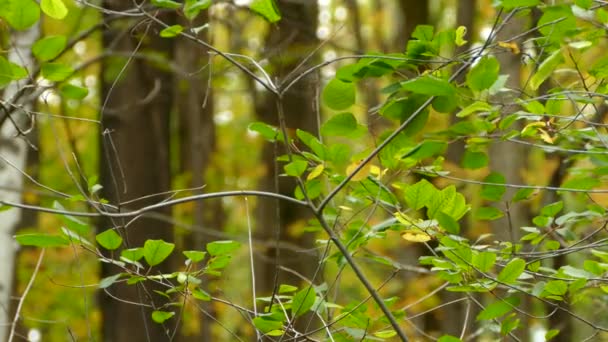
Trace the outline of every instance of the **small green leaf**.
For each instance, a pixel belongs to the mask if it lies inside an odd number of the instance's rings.
[[[63,84],[60,88],[60,92],[62,96],[68,99],[81,100],[85,98],[88,94],[89,93],[88,88],[77,86],[67,83]]]
[[[548,341],[552,339],[559,334],[560,330],[556,329],[550,329],[552,330],[548,330],[545,334],[545,341]]]
[[[212,4],[212,0],[186,0],[183,10],[184,14],[188,20],[192,20],[197,17],[201,10],[205,10],[209,8]]]
[[[407,187],[404,192],[404,198],[409,207],[415,210],[418,210],[425,206],[429,205],[431,199],[435,194],[439,192],[431,183],[424,179],[423,179],[415,184]]]
[[[281,15],[277,6],[274,0],[254,0],[250,5],[250,10],[266,19],[268,22],[273,23],[277,22],[281,19]]]
[[[528,199],[535,191],[535,189],[531,188],[521,188],[523,189],[519,189],[515,194],[512,199],[513,202],[516,202]]]
[[[519,297],[515,296],[510,296],[512,297],[505,298],[501,300],[500,299],[496,301],[485,307],[478,315],[476,319],[479,320],[491,320],[502,316],[514,310],[520,303]]]
[[[131,261],[137,261],[141,259],[144,255],[144,251],[143,248],[139,247],[138,248],[134,248],[122,250],[121,253],[121,257],[127,259]]]
[[[506,187],[503,185],[497,185],[483,184],[481,192],[481,197],[488,200],[493,201],[499,201],[502,197],[506,190]],[[501,174],[496,172],[492,172],[484,179],[484,183],[503,184],[505,183],[505,177]]]
[[[205,301],[210,301],[211,299],[212,298],[210,294],[203,290],[198,287],[192,291],[192,293],[193,297],[200,300]]]
[[[493,111],[493,107],[487,103],[478,101],[469,105],[456,114],[457,117],[466,117],[476,112],[488,112]]]
[[[499,274],[497,278],[498,281],[507,284],[512,284],[516,282],[518,277],[524,272],[526,264],[524,260],[520,258],[514,258],[507,264]]]
[[[298,292],[293,296],[292,303],[292,318],[298,317],[304,314],[310,310],[314,303],[316,297],[316,293],[314,289],[310,287],[306,287]]]
[[[53,36],[48,36],[39,40],[33,44],[32,49],[32,53],[38,60],[43,62],[51,60],[57,57],[65,49],[67,41],[66,37],[62,35],[57,35]]]
[[[384,330],[373,333],[374,336],[377,337],[384,339],[388,339],[393,337],[396,336],[396,332],[394,330],[390,329],[388,330]]]
[[[308,165],[308,162],[304,160],[295,160],[290,163],[285,165],[284,168],[287,175],[297,177],[301,176],[306,170]]]
[[[2,3],[0,4],[5,7],[0,9],[4,18],[10,26],[17,30],[24,30],[32,26],[38,22],[40,18],[40,7],[34,0],[15,0]]]
[[[154,266],[159,264],[165,260],[172,252],[175,246],[173,243],[169,243],[162,240],[147,240],[144,245],[143,250],[143,256],[146,261],[150,266]]]
[[[357,130],[358,124],[356,119],[353,114],[349,113],[343,113],[332,116],[321,128],[321,134],[329,136],[347,136]]]
[[[114,250],[118,248],[122,244],[123,240],[121,236],[113,229],[108,229],[101,233],[96,235],[96,241],[103,247],[108,250]]]
[[[153,311],[151,316],[154,322],[161,324],[175,315],[176,314],[174,312],[162,311],[155,310],[157,311]]]
[[[436,341],[439,342],[461,342],[463,341],[459,338],[449,335],[443,335]]]
[[[460,227],[458,222],[451,216],[441,211],[439,211],[434,217],[442,228],[446,230],[448,233],[453,234],[458,234],[460,231]]]
[[[559,280],[552,280],[554,281],[550,281],[544,286],[544,291],[551,295],[562,296],[566,294],[568,289],[568,285],[565,281]]]
[[[467,42],[464,38],[467,32],[467,30],[466,26],[460,26],[456,29],[455,34],[455,39],[454,41],[457,46],[462,46],[466,44]]]
[[[478,208],[475,212],[475,218],[479,219],[480,220],[486,220],[490,221],[498,219],[504,216],[504,213],[500,210],[494,207],[490,207],[486,206],[487,207],[482,207]]]
[[[303,130],[297,129],[296,132],[297,137],[308,147],[312,150],[316,156],[323,160],[325,159],[325,146],[313,135]]]
[[[224,241],[216,241],[208,243],[206,248],[208,253],[213,257],[225,255],[231,253],[240,247],[240,243],[235,241],[226,240]]]
[[[253,323],[256,329],[266,334],[267,333],[276,330],[281,330],[283,327],[283,321],[275,319],[275,317],[264,315],[266,316],[258,316],[253,319]]]
[[[501,4],[505,10],[511,10],[517,7],[522,7],[535,6],[539,4],[541,0],[501,0]]]
[[[470,70],[467,75],[466,81],[468,86],[475,91],[481,91],[490,88],[498,78],[500,67],[499,63],[497,59],[491,56],[485,56],[474,65]]]
[[[205,257],[207,253],[202,251],[197,251],[194,250],[190,251],[184,251],[182,252],[186,257],[187,258],[193,262],[198,262],[202,261]]]
[[[162,8],[177,9],[181,7],[183,5],[178,2],[169,0],[151,0],[152,5]]]
[[[488,272],[491,270],[495,263],[496,259],[496,254],[491,252],[485,251],[473,255],[473,265],[483,272]]]
[[[49,80],[58,82],[63,81],[73,74],[74,71],[73,68],[65,64],[61,63],[53,62],[55,63],[44,63],[41,68],[41,73],[43,77]]]
[[[56,19],[60,20],[65,18],[68,14],[68,10],[62,0],[41,0],[40,5],[42,11],[50,17]]]
[[[451,96],[455,94],[455,90],[454,86],[444,79],[429,75],[425,75],[411,80],[406,81],[401,83],[401,88],[412,92],[418,94],[428,95],[433,96]]]
[[[529,85],[532,90],[537,90],[540,86],[552,73],[557,67],[557,66],[563,62],[563,56],[561,50],[557,49],[559,50],[554,51],[550,56],[543,61],[534,75],[530,79]]]
[[[283,143],[284,139],[282,134],[278,128],[267,124],[262,122],[253,122],[248,126],[248,130],[255,132],[261,135],[265,139],[270,142],[281,141]]]
[[[563,208],[563,201],[559,201],[547,205],[542,208],[541,211],[541,215],[549,217],[553,217],[559,213]]]
[[[43,234],[33,233],[31,234],[26,234],[16,235],[15,238],[18,243],[24,246],[32,246],[44,248],[49,247],[60,247],[69,245],[69,240],[61,236],[55,235]]]
[[[347,82],[334,78],[328,83],[324,89],[322,94],[323,102],[326,106],[334,110],[343,110],[348,108],[355,104],[356,98],[356,89],[355,84],[351,82]]]
[[[173,25],[168,27],[167,27],[160,32],[160,37],[166,38],[170,38],[174,37],[178,35],[184,30],[183,26],[179,25]]]
[[[122,275],[121,273],[120,273],[101,279],[98,286],[100,289],[104,289],[109,287],[117,281]]]
[[[278,291],[279,294],[284,294],[293,292],[297,291],[298,288],[294,286],[285,284],[281,284]]]
[[[5,58],[2,56],[0,56],[0,88],[1,88],[9,84],[13,79],[13,72],[11,67],[11,63]]]
[[[489,160],[488,156],[483,152],[473,151],[466,149],[461,163],[463,168],[472,169],[478,169],[487,166]]]

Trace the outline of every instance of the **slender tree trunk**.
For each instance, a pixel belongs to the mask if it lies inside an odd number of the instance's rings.
[[[0,155],[14,165],[10,166],[7,162],[0,161],[0,196],[1,200],[20,203],[23,191],[23,176],[20,171],[25,171],[28,149],[28,145],[24,137],[18,137],[18,132],[14,125],[19,125],[19,129],[26,130],[29,125],[29,118],[26,112],[32,109],[32,103],[22,103],[23,110],[17,110],[11,113],[13,120],[5,120],[0,130]],[[12,317],[9,317],[15,270],[15,259],[17,248],[13,236],[22,219],[22,209],[12,208],[11,210],[0,212],[0,261],[0,320],[0,340],[5,340],[8,336],[11,326]],[[30,50],[33,43],[39,38],[40,32],[38,24],[25,31],[16,31],[11,33],[12,46],[9,48],[8,59],[13,62],[25,67],[31,69],[34,63]],[[20,89],[26,81],[22,80],[18,82],[12,82],[5,88],[2,97],[8,102]]]
[[[275,26],[271,26],[266,45],[271,49],[281,49],[279,53],[272,53],[271,65],[274,76],[281,81],[291,71],[316,47],[317,41],[315,34],[316,30],[318,9],[316,1],[308,2],[279,2],[279,8],[284,18]],[[302,232],[310,215],[309,210],[284,201],[278,201],[270,199],[259,199],[256,210],[257,224],[256,237],[263,241],[288,241],[306,249],[313,246],[313,235]],[[267,256],[256,264],[255,273],[258,296],[271,294],[279,283],[301,284],[302,280],[280,269],[281,266],[291,269],[311,280],[318,265],[316,258],[284,249],[273,247],[263,252]],[[282,104],[287,125],[290,131],[298,128],[315,135],[319,134],[315,102],[316,88],[319,83],[318,76],[313,73],[299,81],[282,97]],[[258,184],[260,189],[293,196],[296,184],[292,179],[278,176],[283,172],[283,165],[276,162],[278,156],[285,153],[281,142],[276,145],[266,144],[263,149],[262,160],[266,172]],[[277,101],[275,97],[268,95],[256,105],[259,118],[269,124],[278,125]],[[314,63],[314,58],[305,65]]]
[[[100,163],[100,181],[103,186],[102,196],[114,204],[170,190],[169,149],[169,117],[172,107],[173,81],[171,73],[148,61],[140,59],[106,60],[103,65],[102,96],[103,109],[102,116],[102,133]],[[115,342],[166,341],[173,328],[171,319],[165,326],[154,323],[151,319],[151,306],[156,307],[167,300],[152,291],[158,288],[146,281],[137,285],[115,284],[100,295],[103,329],[103,340]],[[158,35],[160,27],[141,25],[131,30],[127,27],[110,25],[104,33],[103,47],[121,53],[129,54],[136,50],[173,51],[173,39],[161,39]],[[127,220],[100,220],[99,231],[119,226],[122,233],[128,248],[141,247],[147,239],[173,240],[173,232],[169,224],[145,217],[140,217],[127,225]],[[120,11],[132,3],[116,0],[106,0],[103,5],[108,9]],[[138,201],[130,206],[139,207],[160,201],[164,197],[154,197]],[[102,278],[117,273],[116,268],[104,263],[102,267]],[[167,261],[155,267],[154,272],[167,272],[171,270],[171,261]],[[171,14],[160,14],[158,18],[168,23],[174,22]],[[120,70],[124,67],[121,75],[109,75],[111,70]],[[159,210],[163,214],[170,215],[170,208]]]
[[[175,49],[175,63],[183,69],[184,74],[177,75],[176,102],[179,120],[180,158],[180,172],[191,175],[190,184],[191,188],[199,188],[205,185],[205,175],[209,167],[216,144],[216,135],[213,117],[213,98],[209,81],[211,69],[209,64],[210,60],[207,49],[199,44],[183,38],[177,38]],[[183,249],[189,250],[202,250],[206,244],[210,242],[210,238],[195,228],[206,227],[213,227],[218,228],[222,226],[221,200],[195,201],[193,211],[193,231],[181,233],[179,237]],[[207,303],[197,302],[195,307],[187,303],[184,309],[189,311],[190,315],[199,320],[197,331],[187,331],[182,328],[183,335],[179,341],[197,341],[201,342],[212,341],[211,329],[212,323],[207,316],[200,312],[200,308],[215,317],[212,306]],[[198,26],[202,25],[208,21],[208,17],[205,12],[199,15],[193,25]],[[199,34],[199,38],[205,40],[209,39],[204,30]],[[207,184],[205,191],[209,191],[215,185]],[[184,18],[180,24],[185,26],[190,25]],[[181,262],[177,263],[176,268],[180,267]],[[206,279],[203,283],[207,283],[210,279]],[[183,326],[193,326],[191,323]]]

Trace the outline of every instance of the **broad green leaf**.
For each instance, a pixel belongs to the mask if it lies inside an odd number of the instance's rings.
[[[259,316],[254,318],[253,321],[255,328],[263,333],[267,333],[275,330],[279,330],[283,328],[283,321],[271,316],[265,316]]]
[[[524,200],[529,198],[535,191],[535,189],[531,188],[521,188],[523,189],[519,189],[515,194],[512,199],[513,202],[516,202]]]
[[[39,40],[33,44],[32,48],[32,52],[35,57],[40,61],[47,61],[51,60],[55,58],[65,49],[67,41],[66,37],[62,35],[56,35],[54,36],[48,36]]]
[[[333,116],[326,122],[322,125],[321,130],[321,134],[329,136],[347,136],[357,130],[358,124],[356,119],[353,114],[349,113],[342,113]]]
[[[260,15],[268,21],[268,22],[273,23],[277,22],[281,19],[281,15],[277,6],[274,0],[254,0],[249,6],[252,11]]]
[[[301,176],[306,170],[308,165],[308,162],[303,160],[295,160],[290,163],[285,165],[284,168],[287,175],[297,177]]]
[[[212,298],[210,294],[198,287],[196,287],[192,292],[192,296],[197,299],[199,300],[206,301],[210,301]]]
[[[76,242],[80,244],[84,244],[93,247],[93,243],[92,245],[88,240],[78,233],[74,231],[64,227],[61,227],[61,232],[67,237],[70,242]]]
[[[225,255],[231,253],[240,247],[240,243],[235,241],[227,240],[222,241],[216,241],[208,243],[206,248],[208,253],[213,257]]]
[[[0,88],[4,87],[10,83],[13,79],[13,72],[11,67],[11,63],[5,58],[2,56],[0,56]]]
[[[74,71],[72,67],[62,63],[52,62],[54,63],[44,63],[41,68],[41,73],[43,77],[49,80],[58,82],[63,81],[72,75]]]
[[[296,132],[297,137],[308,147],[310,148],[315,155],[319,158],[323,160],[325,159],[325,148],[323,144],[313,135],[303,130],[297,129]]]
[[[455,115],[458,117],[466,117],[476,112],[489,112],[493,110],[492,106],[485,102],[483,102],[477,101],[464,108],[459,112]]]
[[[424,179],[423,179],[415,184],[407,187],[404,192],[404,198],[409,207],[415,210],[418,210],[430,204],[431,198],[439,193],[439,190],[436,189],[433,184]]]
[[[484,308],[477,316],[476,320],[491,320],[502,316],[514,310],[520,303],[520,298],[516,296],[512,296],[502,299],[503,300],[498,299],[494,302]]]
[[[60,92],[63,97],[68,99],[81,100],[85,98],[88,94],[89,93],[88,88],[78,86],[67,83],[63,84],[60,88]]]
[[[506,11],[507,10],[511,10],[517,7],[522,7],[535,6],[539,4],[541,0],[502,0],[500,3]]]
[[[425,75],[401,83],[401,88],[412,92],[418,94],[428,95],[433,96],[451,96],[455,94],[455,90],[454,86],[444,79],[429,75]]]
[[[489,221],[498,219],[504,216],[504,213],[500,210],[494,207],[485,206],[487,207],[482,207],[478,208],[475,212],[475,218],[479,219],[480,220],[487,220]]]
[[[485,251],[473,255],[473,265],[481,271],[484,272],[488,272],[491,270],[495,263],[496,259],[496,254],[491,252]]]
[[[126,249],[121,251],[121,257],[127,259],[131,261],[137,261],[141,259],[144,255],[144,251],[142,247],[138,247],[136,248]]]
[[[163,311],[155,310],[157,311],[153,311],[151,316],[154,322],[161,324],[162,323],[174,316],[176,314],[173,312]]]
[[[552,6],[548,6],[543,9],[543,14],[536,24],[539,28],[540,33],[544,36],[554,41],[559,41],[571,30],[576,30],[577,28],[576,18],[574,16],[570,5],[556,5]]]
[[[104,289],[109,287],[115,283],[122,275],[121,273],[106,277],[100,280],[98,287],[101,289]]]
[[[560,330],[556,329],[550,329],[552,330],[548,330],[545,334],[545,341],[548,341],[552,339],[560,333]]]
[[[12,1],[8,1],[1,4],[5,8],[0,8],[2,15],[11,27],[17,30],[24,30],[32,26],[38,22],[40,18],[40,7],[34,0],[13,0]]]
[[[182,252],[186,257],[187,258],[193,262],[198,262],[202,261],[205,257],[207,253],[202,251],[196,251],[193,250],[189,251],[184,251]]]
[[[62,0],[41,0],[40,5],[42,11],[50,17],[56,19],[60,20],[65,18],[68,14],[68,10]]]
[[[171,38],[176,36],[180,34],[184,29],[184,27],[176,24],[165,28],[159,33],[160,37],[167,38]]]
[[[600,185],[601,184],[599,179],[595,177],[588,177],[579,176],[570,178],[563,183],[561,187],[569,189],[590,190]]]
[[[162,240],[152,240],[150,239],[145,242],[143,249],[143,255],[148,265],[153,266],[157,265],[164,261],[172,252],[175,246],[173,243],[169,243]]]
[[[324,89],[322,94],[323,102],[326,106],[334,110],[343,110],[348,108],[355,104],[356,98],[356,89],[355,84],[351,82],[347,82],[334,78],[326,85]]]
[[[108,229],[103,232],[96,235],[96,241],[103,247],[108,250],[114,250],[118,248],[122,244],[123,240],[121,236],[113,229]]]
[[[314,304],[316,296],[316,293],[314,289],[310,287],[306,287],[294,294],[292,301],[292,317],[295,318],[300,316],[308,312]]]
[[[181,7],[183,5],[178,2],[170,0],[151,0],[152,5],[162,8],[177,9]]]
[[[463,168],[472,169],[478,169],[484,167],[488,165],[489,159],[485,152],[473,151],[466,149],[461,163]]]
[[[557,66],[563,62],[563,56],[561,50],[558,49],[543,61],[534,75],[530,79],[529,85],[532,90],[537,90],[540,86],[553,72],[557,67]]]
[[[212,5],[212,0],[186,0],[184,6],[183,10],[184,14],[188,20],[192,20],[196,18],[200,12],[200,11],[208,9]]]
[[[500,67],[499,63],[497,59],[491,56],[485,56],[476,63],[470,70],[467,75],[466,80],[468,86],[473,90],[477,91],[481,91],[489,88],[495,83],[498,78]]]
[[[49,247],[60,247],[69,245],[69,240],[62,236],[36,233],[26,234],[16,235],[15,238],[18,243],[24,246],[32,246],[44,248]]]
[[[541,215],[542,215],[549,217],[553,217],[559,213],[563,208],[563,204],[564,205],[563,201],[559,201],[547,205],[542,208],[541,211]]]
[[[498,281],[507,284],[512,284],[516,282],[518,277],[523,273],[525,269],[526,263],[523,259],[518,258],[514,258],[508,263],[498,275],[497,278]]]
[[[427,207],[428,208],[427,215],[431,218],[436,218],[437,212],[442,212],[450,216],[455,220],[458,220],[464,216],[469,209],[469,208],[463,195],[456,191],[455,185],[450,185],[432,196],[430,203]]]
[[[559,280],[552,280],[547,283],[544,288],[544,291],[552,295],[562,296],[566,294],[568,289],[568,285],[565,281]]]
[[[276,127],[267,124],[262,122],[253,122],[248,126],[248,130],[255,132],[259,134],[268,141],[272,142],[279,141],[283,142],[284,140],[282,132]]]
[[[503,185],[497,185],[483,184],[481,192],[481,197],[487,200],[494,201],[499,201],[502,197],[506,190],[506,187]],[[502,174],[495,172],[491,172],[488,176],[483,179],[484,183],[503,184],[505,183],[505,178]]]
[[[453,234],[458,234],[460,231],[460,227],[458,222],[451,216],[441,211],[439,211],[434,217],[442,228],[446,230],[448,233]]]

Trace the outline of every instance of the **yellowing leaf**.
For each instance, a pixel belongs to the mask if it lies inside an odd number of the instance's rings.
[[[553,144],[555,140],[555,137],[552,137],[548,132],[543,129],[538,129],[539,133],[540,131],[540,136],[542,140],[549,144]]]
[[[359,181],[364,180],[370,173],[371,164],[367,164],[353,176],[351,180],[355,181]],[[349,165],[346,169],[346,174],[348,175],[352,174],[361,163],[361,161],[357,162],[354,162]]]
[[[430,241],[432,238],[430,235],[420,230],[408,230],[401,233],[401,236],[404,240],[412,242],[420,242],[418,243]]]
[[[309,173],[307,177],[307,181],[314,179],[320,175],[321,175],[324,170],[324,166],[323,164],[319,164]]]
[[[499,41],[497,44],[501,47],[509,50],[514,54],[520,54],[521,51],[518,45],[514,42],[503,42]]]
[[[458,46],[462,46],[466,44],[467,42],[464,38],[464,37],[466,34],[467,30],[466,26],[459,26],[456,30],[455,44]]]

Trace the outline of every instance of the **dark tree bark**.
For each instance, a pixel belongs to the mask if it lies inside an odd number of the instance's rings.
[[[279,8],[284,18],[275,26],[270,27],[266,45],[270,48],[272,74],[280,81],[298,65],[317,46],[316,31],[318,10],[316,1],[308,2],[279,2]],[[270,242],[278,239],[296,244],[302,248],[313,247],[313,236],[302,231],[307,221],[311,216],[309,210],[286,202],[259,198],[256,211],[258,239]],[[303,281],[292,274],[281,270],[280,266],[294,270],[311,280],[318,263],[315,257],[296,252],[272,247],[262,252],[266,256],[256,266],[256,287],[259,295],[267,295],[274,290],[276,285],[282,283],[299,284]],[[317,75],[313,73],[301,80],[286,93],[281,100],[287,126],[290,131],[300,128],[314,135],[318,134],[315,103],[316,88],[319,81]],[[261,158],[266,171],[259,183],[260,189],[292,196],[296,185],[293,179],[278,176],[283,172],[283,165],[276,162],[276,157],[286,152],[281,144],[275,145],[265,144]],[[267,123],[279,126],[277,98],[268,94],[256,106],[259,119]],[[295,74],[297,74],[314,62],[314,58]]]
[[[105,103],[102,114],[102,133],[100,163],[100,181],[103,186],[102,196],[114,204],[152,194],[168,191],[170,187],[169,150],[169,117],[172,107],[173,79],[171,73],[162,66],[143,59],[135,58],[130,60],[124,59],[106,59],[103,64],[102,99]],[[120,342],[155,341],[168,341],[168,334],[174,327],[169,324],[165,326],[154,323],[151,319],[151,306],[155,307],[166,302],[165,298],[153,292],[158,287],[147,282],[136,285],[115,284],[99,296],[103,324],[102,332],[104,341]],[[138,25],[133,28],[111,24],[104,33],[103,40],[104,49],[129,54],[136,50],[140,53],[148,50],[172,53],[174,40],[160,38],[157,33],[161,28],[154,25]],[[127,220],[100,220],[99,231],[119,226],[122,233],[127,247],[140,247],[149,239],[173,240],[173,232],[169,224],[142,216],[126,226]],[[104,8],[120,11],[133,4],[117,0],[105,0]],[[152,197],[130,204],[131,208],[144,206],[160,201],[163,197]],[[102,278],[118,273],[117,268],[102,263]],[[167,272],[171,270],[171,261],[167,260],[154,268],[154,272]],[[174,18],[169,14],[162,14],[158,18],[170,24]],[[112,70],[120,70],[127,63],[121,75],[110,75]],[[170,214],[170,208],[157,211],[163,214]]]

